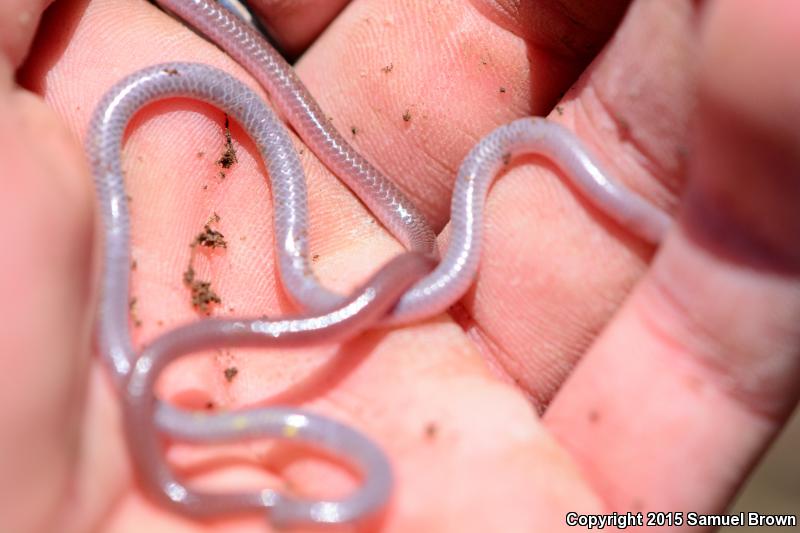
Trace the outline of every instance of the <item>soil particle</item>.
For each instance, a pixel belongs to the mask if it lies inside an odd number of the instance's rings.
[[[236,376],[239,372],[237,367],[233,366],[232,366],[225,369],[224,372],[225,379],[229,382],[233,382],[232,381]]]
[[[222,154],[216,163],[225,169],[229,169],[238,161],[236,152],[232,142],[232,137],[230,129],[229,116],[225,113],[225,127],[224,131],[225,139],[225,148]]]

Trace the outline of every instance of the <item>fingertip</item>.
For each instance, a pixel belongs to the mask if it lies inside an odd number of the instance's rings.
[[[797,60],[800,55],[800,3],[790,0],[756,3],[745,0],[718,0],[709,4],[703,20],[701,51],[700,58],[702,91],[707,97],[718,101],[725,106],[739,110],[747,119],[770,129],[780,128],[781,134],[800,144],[800,138],[797,134],[797,124],[800,119],[800,77],[795,75]]]
[[[0,3],[0,55],[5,55],[14,67],[18,67],[22,62],[27,52],[37,27],[39,18],[46,7],[53,0],[39,0],[35,1],[25,0],[7,0]]]
[[[276,40],[284,53],[291,57],[296,57],[308,48],[346,6],[350,0],[252,0],[251,4],[261,16],[264,23],[269,28],[270,36]]]
[[[735,0],[711,3],[705,15],[701,50],[700,89],[698,111],[695,119],[693,160],[690,171],[691,177],[684,199],[682,222],[684,230],[704,248],[725,258],[755,268],[786,272],[800,272],[800,214],[793,199],[800,198],[800,134],[796,125],[800,119],[800,78],[790,71],[800,53],[800,41],[796,29],[800,24],[800,4],[784,0],[756,5],[750,2]]]

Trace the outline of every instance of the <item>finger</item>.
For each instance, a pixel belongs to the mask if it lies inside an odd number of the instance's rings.
[[[702,80],[690,170],[690,182],[678,227],[668,239],[647,276],[557,396],[544,421],[574,454],[595,487],[603,492],[612,508],[717,512],[725,507],[758,457],[786,419],[800,396],[800,219],[795,203],[800,194],[800,139],[794,126],[800,118],[800,92],[785,68],[800,51],[795,29],[800,21],[800,8],[791,0],[755,7],[747,1],[710,2],[704,24],[699,68]]]
[[[44,3],[10,2],[0,7],[0,148],[5,173],[0,181],[0,225],[3,229],[3,250],[0,262],[0,290],[4,303],[0,311],[0,365],[4,369],[0,384],[0,424],[7,434],[0,442],[0,531],[46,531],[50,520],[59,515],[69,495],[80,436],[77,430],[81,420],[88,348],[91,218],[91,200],[87,172],[78,146],[41,100],[13,83],[13,69],[26,52]]]
[[[557,9],[533,1],[518,9],[507,7],[518,3],[478,1],[428,2],[380,0],[355,2],[338,19],[335,29],[322,36],[313,50],[298,63],[298,72],[339,129],[370,160],[401,186],[421,209],[438,232],[449,218],[450,193],[458,165],[478,139],[499,125],[516,118],[548,112],[557,98],[571,83],[616,26],[626,1],[607,2],[602,9],[579,9],[583,2],[564,1],[555,3]],[[566,46],[570,36],[575,36],[580,43]]]
[[[349,2],[349,0],[254,0],[249,3],[258,13],[269,31],[271,37],[276,40],[282,51],[290,58],[296,57],[306,50],[328,26]]]
[[[547,404],[585,350],[614,313],[648,265],[652,250],[592,207],[547,160],[524,158],[496,181],[487,201],[482,263],[474,289],[456,316],[503,376],[520,386],[541,410]],[[548,117],[569,127],[616,178],[668,212],[674,209],[684,176],[685,140],[692,111],[695,7],[691,1],[634,2],[611,42]]]
[[[0,23],[3,30],[0,34],[0,56],[3,56],[12,68],[17,68],[22,62],[29,48],[34,36],[37,25],[42,13],[52,0],[40,0],[31,2],[23,0],[9,0],[0,3]]]

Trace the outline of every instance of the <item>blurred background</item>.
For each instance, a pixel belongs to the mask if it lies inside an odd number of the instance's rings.
[[[748,512],[757,512],[771,514],[796,514],[800,521],[800,452],[800,409],[796,409],[792,420],[775,442],[763,461],[753,474],[730,509],[729,513]],[[800,532],[800,527],[793,528],[745,527],[747,532],[764,532],[793,531]],[[719,529],[720,533],[732,533],[743,530],[739,527],[726,527]]]

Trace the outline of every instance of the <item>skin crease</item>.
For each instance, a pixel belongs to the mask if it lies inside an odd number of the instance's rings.
[[[203,355],[176,365],[162,382],[161,395],[185,406],[208,398],[227,408],[279,395],[366,431],[391,455],[398,477],[397,495],[381,524],[387,531],[559,530],[566,510],[687,507],[718,512],[798,400],[798,264],[787,251],[796,250],[799,220],[786,187],[797,187],[799,162],[785,154],[796,153],[797,91],[787,90],[785,65],[800,52],[794,33],[800,14],[793,0],[772,3],[756,13],[748,0],[710,3],[702,26],[688,2],[635,3],[614,40],[554,115],[595,146],[622,179],[668,207],[683,171],[659,158],[687,144],[694,157],[689,172],[694,207],[681,213],[683,226],[668,241],[622,311],[558,393],[542,424],[518,389],[500,384],[479,355],[481,337],[468,319],[466,335],[446,317],[384,335],[373,332],[341,348],[347,358],[331,359],[335,347],[302,353]],[[18,505],[3,513],[2,529],[17,531],[87,531],[265,531],[260,517],[200,525],[153,506],[131,483],[116,410],[101,368],[85,371],[85,283],[89,229],[90,183],[80,163],[80,146],[61,134],[48,143],[43,135],[58,120],[79,137],[99,94],[125,73],[165,59],[202,61],[242,73],[215,50],[146,4],[124,3],[130,15],[119,21],[121,2],[62,3],[49,13],[49,37],[37,43],[18,81],[44,95],[54,114],[10,82],[16,56],[2,64],[4,118],[2,150],[11,150],[9,175],[27,178],[3,181],[3,220],[19,240],[10,244],[19,263],[0,261],[2,288],[29,307],[4,306],[2,349],[20,391],[3,401],[3,423],[13,424],[17,436],[1,456],[25,458],[31,478],[30,510]],[[274,282],[266,185],[249,144],[233,129],[241,160],[223,181],[213,181],[221,145],[221,113],[179,100],[143,112],[126,145],[133,216],[140,341],[182,321],[195,319],[179,279],[188,259],[187,244],[213,209],[222,214],[221,231],[247,244],[204,258],[201,267],[237,313],[277,313],[288,309]],[[515,331],[538,331],[534,347],[587,345],[643,272],[649,254],[590,211],[547,170],[519,164],[498,182],[490,196],[485,259],[469,309],[517,315]],[[385,109],[427,94],[450,105],[431,104],[445,128],[438,157],[455,166],[461,158],[465,124],[482,132],[524,113],[533,98],[524,84],[509,105],[471,108],[477,100],[503,97],[487,90],[479,59],[436,94],[424,92],[434,68],[400,76],[403,65],[423,61],[419,50],[390,32],[361,50],[393,60],[391,90],[381,88],[381,62],[340,55],[365,35],[359,21],[379,3],[354,2],[299,63],[300,74],[337,122],[364,124],[354,143],[384,169],[413,154],[411,138],[432,136],[436,123],[373,113],[375,101]],[[337,290],[349,289],[398,248],[308,153],[312,246],[321,278]],[[241,446],[225,452],[251,461],[204,472],[199,482],[218,490],[263,483],[267,474],[251,464],[264,448]],[[491,300],[492,286],[524,274],[549,280],[556,290],[535,296],[537,305],[552,309],[544,325],[524,314],[537,285],[516,289],[529,299]],[[279,477],[312,491],[321,478],[346,488],[347,479],[314,461],[288,465],[274,456]],[[684,76],[687,56],[703,62],[697,132],[728,132],[698,141],[679,126],[691,113]],[[740,242],[711,247],[705,206],[720,196],[713,219],[745,228],[759,227]],[[626,34],[635,42],[693,51],[652,58],[646,70],[635,69],[641,46],[613,47]],[[447,196],[446,186],[432,186],[443,172],[420,160],[420,170],[404,179],[421,190],[431,179],[431,196]],[[453,19],[426,18],[424,28],[397,15],[395,31],[449,32]],[[190,471],[216,455],[183,448],[170,450],[177,464]],[[621,109],[602,117],[614,95],[631,90],[625,68],[644,79]],[[7,471],[4,463],[0,502],[23,489]],[[664,32],[643,31],[666,9],[673,17]],[[529,68],[524,53],[504,57],[509,71]],[[544,79],[536,91],[559,94],[568,84]],[[230,385],[222,376],[230,357],[240,373]],[[778,228],[752,224],[777,213],[785,223]],[[82,410],[83,425],[46,423],[39,420],[65,421]],[[521,372],[506,368],[536,398],[537,392]],[[33,131],[15,125],[36,116],[46,117]],[[361,90],[348,95],[362,68],[369,70]],[[466,22],[482,20],[471,5],[464,4]],[[647,103],[657,107],[663,123],[654,125]],[[34,335],[61,323],[64,334]],[[397,2],[394,9],[416,13],[411,2]],[[744,38],[755,54],[736,55]],[[567,349],[563,366],[572,367],[576,355]],[[46,270],[38,253],[53,253]],[[501,347],[513,331],[493,337]],[[703,37],[677,45],[676,36]],[[59,227],[57,246],[47,228]],[[719,60],[732,54],[745,65]]]

